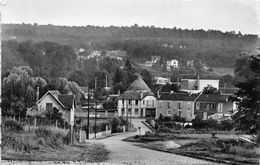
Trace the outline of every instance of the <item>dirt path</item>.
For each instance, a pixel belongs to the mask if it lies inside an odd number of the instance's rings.
[[[139,147],[134,145],[133,144],[128,142],[122,141],[122,139],[135,135],[139,134],[139,131],[138,131],[134,133],[129,133],[118,135],[104,139],[98,140],[91,140],[94,142],[98,142],[104,144],[106,147],[111,152],[109,158],[108,162],[110,163],[129,164],[134,164],[161,165],[180,165],[199,164],[201,165],[218,164],[202,160],[192,158],[173,154],[169,153],[161,152],[148,149]],[[141,134],[143,134],[150,129],[146,127],[146,126],[142,124],[140,119],[135,119],[131,121],[136,128],[141,127]]]

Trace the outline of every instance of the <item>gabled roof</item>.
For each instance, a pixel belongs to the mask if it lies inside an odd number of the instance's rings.
[[[202,94],[198,97],[197,101],[200,102],[211,102],[215,103],[224,102],[228,102],[229,97],[233,95],[229,95],[225,94],[227,95],[221,94]]]
[[[168,93],[166,94],[162,94],[158,100],[167,100],[182,101],[195,101],[196,99],[197,97],[198,99],[199,94],[195,94],[183,93],[174,93],[170,94]]]
[[[122,99],[127,100],[141,100],[147,96],[153,96],[155,95],[151,92],[147,91],[126,91],[118,97],[118,100],[124,100]]]
[[[141,77],[139,74],[137,78],[127,89],[128,90],[133,90],[138,91],[142,90],[151,91],[151,90]]]
[[[58,100],[63,104],[65,108],[71,109],[74,103],[74,96],[72,95],[65,94],[62,94],[58,95]]]
[[[58,104],[60,104],[63,108],[68,109],[72,108],[72,106],[74,103],[75,99],[73,95],[63,94],[59,94],[61,93],[57,90],[51,90],[47,92],[36,102],[36,104],[30,109],[32,110],[42,99],[48,95],[49,95],[55,99],[53,100],[56,100]]]

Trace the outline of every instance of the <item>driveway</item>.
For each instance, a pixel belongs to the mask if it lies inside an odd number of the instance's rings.
[[[110,159],[109,157],[108,163],[123,164],[140,164],[145,165],[143,164],[150,165],[184,165],[199,164],[201,165],[218,164],[202,160],[192,158],[173,154],[171,153],[167,153],[143,148],[136,146],[129,142],[122,141],[122,139],[139,134],[139,131],[136,132],[132,133],[126,133],[99,140],[92,140],[90,141],[101,143],[105,145],[107,149],[111,152],[110,155]],[[142,119],[132,119],[132,122],[135,127],[136,128],[140,127],[141,129],[141,134],[143,134],[147,131],[149,131],[149,128],[145,126],[145,125],[141,123]]]

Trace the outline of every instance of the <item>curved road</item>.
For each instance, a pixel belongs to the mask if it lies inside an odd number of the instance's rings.
[[[132,133],[127,133],[113,136],[108,138],[97,140],[92,140],[90,141],[101,143],[105,145],[108,150],[110,150],[110,158],[107,163],[118,164],[126,164],[159,165],[186,165],[197,164],[201,165],[218,164],[207,161],[201,160],[183,156],[177,155],[171,153],[167,153],[148,149],[136,146],[133,145],[129,142],[122,141],[122,139],[135,135],[139,134],[139,131],[136,132]],[[149,131],[148,127],[141,123],[142,119],[133,119],[132,122],[135,128],[141,127],[141,134],[143,134],[147,131]]]
[[[67,165],[89,164],[94,165],[119,165],[123,164],[128,165],[211,165],[220,164],[207,161],[192,158],[158,151],[148,149],[140,147],[134,145],[129,142],[122,141],[122,139],[139,134],[139,130],[138,132],[114,135],[114,136],[103,139],[95,140],[90,140],[89,142],[101,143],[105,145],[106,148],[110,151],[109,158],[106,162],[94,163],[76,162],[70,161],[72,162],[55,162],[51,161],[35,162],[29,162],[25,161],[21,162],[17,161],[2,161],[0,164],[3,165],[28,165],[26,164],[35,165],[56,165],[60,164]],[[141,123],[142,119],[133,119],[132,122],[135,128],[141,127],[141,134],[145,134],[146,131],[149,131],[148,127],[147,127]]]

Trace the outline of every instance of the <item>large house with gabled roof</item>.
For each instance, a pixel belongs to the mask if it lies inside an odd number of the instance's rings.
[[[30,116],[46,117],[45,116],[46,112],[48,111],[52,111],[54,107],[55,108],[58,109],[61,114],[62,112],[62,116],[65,120],[67,122],[71,124],[74,123],[74,115],[76,106],[75,97],[74,95],[65,94],[61,94],[58,90],[51,90],[46,93],[38,100],[34,106],[27,111],[27,115]]]
[[[157,98],[155,96],[151,91],[151,90],[148,86],[143,80],[139,74],[137,78],[127,89],[127,90],[118,97],[118,104],[117,108],[119,117],[120,116],[129,117],[155,117],[156,113],[156,102]]]

